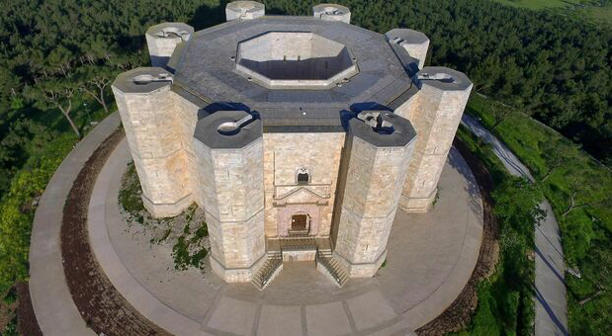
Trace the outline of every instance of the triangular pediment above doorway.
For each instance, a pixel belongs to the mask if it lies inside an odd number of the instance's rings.
[[[298,187],[276,198],[274,203],[278,206],[282,206],[286,204],[315,204],[324,205],[328,203],[328,197],[323,196],[319,194],[307,187]]]

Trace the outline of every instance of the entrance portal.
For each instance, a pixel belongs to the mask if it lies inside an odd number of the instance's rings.
[[[292,216],[291,223],[291,227],[289,231],[289,235],[307,235],[309,232],[310,217],[306,214],[297,214]]]

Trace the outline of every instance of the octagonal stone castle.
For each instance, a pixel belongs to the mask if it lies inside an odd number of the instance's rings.
[[[176,216],[194,202],[204,209],[211,242],[210,263],[215,273],[228,282],[250,282],[263,289],[282,268],[283,260],[316,260],[316,267],[341,286],[351,277],[373,277],[385,259],[389,234],[398,207],[406,212],[427,212],[436,196],[438,180],[473,85],[464,74],[444,67],[423,67],[430,40],[422,33],[408,29],[394,29],[383,35],[350,24],[350,9],[340,5],[324,4],[313,7],[313,17],[264,16],[264,5],[250,1],[237,1],[226,5],[227,22],[198,32],[184,23],[164,23],[151,27],[145,34],[153,67],[139,68],[120,74],[112,86],[129,146],[142,187],[144,204],[154,217]]]

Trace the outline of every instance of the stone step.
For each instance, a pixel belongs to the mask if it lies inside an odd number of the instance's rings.
[[[323,256],[332,256],[332,252],[331,249],[321,250],[323,249],[318,249],[318,253]]]
[[[348,274],[343,268],[339,262],[332,256],[326,256],[321,253],[319,253],[317,257],[318,262],[321,264],[334,279],[341,288],[349,278]]]
[[[311,238],[300,238],[298,239],[283,239],[281,242],[281,250],[316,250],[317,246],[316,244],[316,240]]]
[[[266,287],[277,274],[282,266],[282,256],[274,255],[272,256],[268,255],[268,257],[264,264],[254,276],[251,282],[257,289],[262,290]]]

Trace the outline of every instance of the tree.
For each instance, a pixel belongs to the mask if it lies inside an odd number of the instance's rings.
[[[107,115],[109,112],[105,99],[105,89],[112,83],[113,75],[111,71],[106,67],[90,65],[79,68],[79,81],[80,83],[79,90],[96,100],[103,108]]]
[[[502,122],[509,116],[510,116],[513,110],[511,107],[499,102],[494,102],[491,107],[495,121],[492,127],[491,126],[491,130],[494,130]]]
[[[612,194],[608,193],[601,195],[593,195],[588,191],[597,190],[596,184],[601,183],[600,178],[591,173],[591,171],[585,169],[575,174],[569,174],[565,177],[568,179],[569,195],[569,204],[561,216],[565,218],[573,211],[581,208],[598,205],[601,206],[605,205],[606,208],[612,208]]]
[[[571,162],[578,164],[577,160],[581,160],[585,156],[578,155],[578,149],[573,145],[568,143],[562,139],[551,140],[550,138],[546,141],[539,143],[540,151],[541,151],[546,162],[546,167],[547,169],[540,180],[540,182],[545,182],[552,174],[556,170],[561,167],[566,166]]]
[[[73,101],[76,90],[75,86],[69,81],[50,80],[48,81],[41,81],[37,86],[30,89],[28,95],[35,101],[35,105],[43,110],[48,109],[47,103],[60,111],[70,125],[75,134],[80,138],[81,134],[71,115],[73,106]]]

